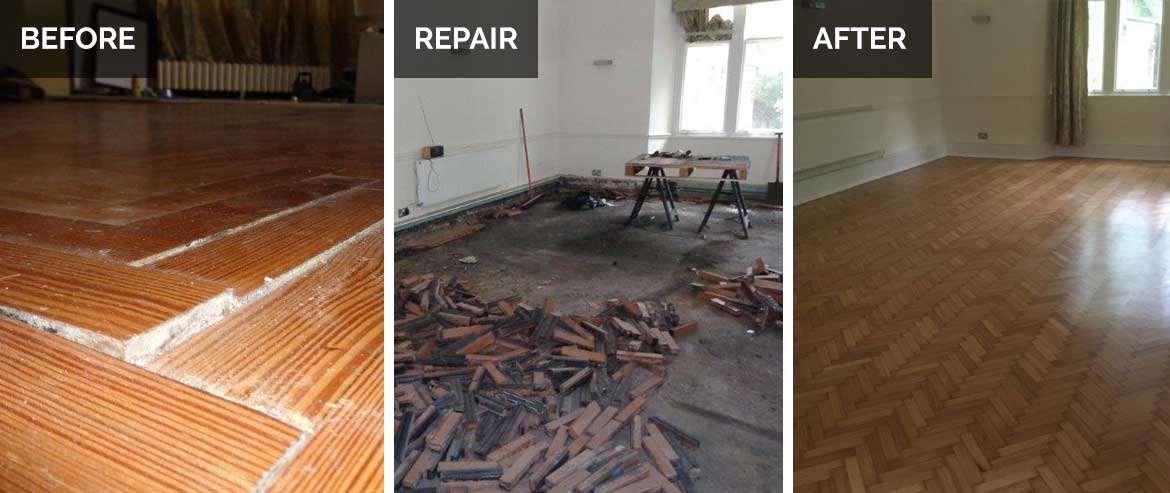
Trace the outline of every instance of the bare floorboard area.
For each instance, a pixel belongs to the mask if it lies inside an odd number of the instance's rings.
[[[381,484],[382,410],[382,108],[236,103],[53,102],[5,106],[3,118],[20,124],[0,125],[0,176],[0,317],[0,414],[0,491],[72,490],[77,491],[322,491],[319,486],[366,492]],[[175,355],[199,353],[205,365],[161,367]],[[280,328],[280,339],[248,338],[266,328]],[[255,358],[251,367],[232,351]]]

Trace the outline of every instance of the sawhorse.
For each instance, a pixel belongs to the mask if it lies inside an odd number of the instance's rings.
[[[645,178],[632,212],[629,218],[625,223],[625,226],[629,226],[637,218],[644,203],[649,194],[652,183],[658,192],[664,208],[667,228],[673,230],[673,222],[679,221],[679,219],[672,192],[662,167],[649,167],[646,179]]]
[[[737,209],[739,219],[744,235],[745,239],[749,238],[748,230],[751,226],[748,210],[740,187],[737,172],[731,169],[726,169],[723,173],[712,197],[709,206],[697,232],[701,233],[709,219],[723,190],[724,182],[730,182],[731,193],[733,196],[733,201]]]

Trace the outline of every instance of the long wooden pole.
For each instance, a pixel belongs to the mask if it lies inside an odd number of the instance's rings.
[[[529,161],[529,156],[527,144],[525,122],[523,110],[524,109],[520,108],[520,118],[522,130],[522,136],[525,158],[525,162],[527,174],[529,191],[532,191],[532,179]]]

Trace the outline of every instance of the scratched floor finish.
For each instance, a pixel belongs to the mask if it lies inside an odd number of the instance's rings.
[[[1073,159],[1026,161],[948,158],[802,205],[795,210],[794,480],[798,491],[1170,491],[1170,225],[1170,167],[1166,163]]]
[[[0,338],[0,491],[252,492],[293,491],[382,491],[383,429],[382,109],[378,107],[224,102],[137,103],[56,101],[4,106],[0,116]]]

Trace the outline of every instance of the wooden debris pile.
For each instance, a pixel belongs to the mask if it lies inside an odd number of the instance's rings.
[[[761,331],[770,327],[780,329],[782,322],[782,282],[780,272],[771,268],[761,259],[757,259],[742,276],[728,277],[706,271],[697,271],[702,282],[691,283],[691,287],[699,292],[699,296],[721,310],[736,316],[748,314],[754,316],[756,325]]]
[[[667,376],[665,366],[680,349],[673,336],[696,328],[694,324],[681,325],[673,304],[611,300],[599,316],[582,316],[558,313],[553,300],[536,309],[515,298],[483,301],[466,281],[441,279],[429,274],[400,280],[395,290],[395,487],[396,491],[470,492],[691,492],[700,471],[687,453],[700,445],[697,439],[661,418],[645,416],[648,402]]]

